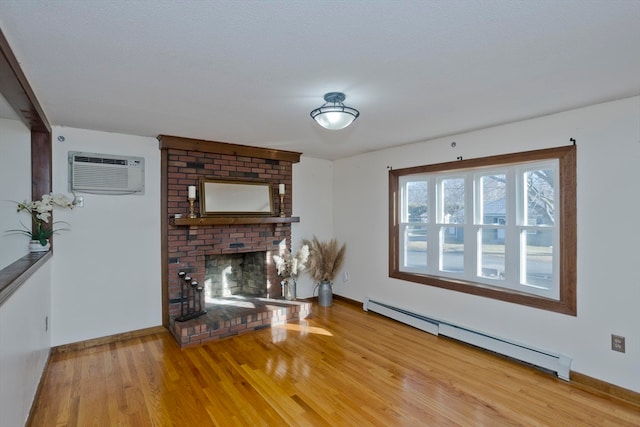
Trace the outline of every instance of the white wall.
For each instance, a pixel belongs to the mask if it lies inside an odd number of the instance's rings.
[[[333,166],[330,161],[302,156],[300,162],[293,165],[293,216],[300,216],[300,223],[292,224],[292,246],[294,253],[301,248],[301,239],[310,239],[315,235],[322,240],[332,239],[333,235],[333,222],[332,183]],[[307,274],[303,273],[297,279],[297,296],[301,298],[311,298],[315,284]]]
[[[22,229],[21,220],[27,227],[31,228],[31,220],[28,214],[23,213],[17,214],[15,202],[20,202],[31,199],[31,141],[30,132],[22,122],[15,120],[0,119],[0,254],[0,270],[28,253],[28,247],[29,237],[22,235],[6,234],[6,230]]]
[[[145,157],[145,195],[101,195],[83,194],[85,207],[72,210],[59,210],[54,213],[56,221],[68,221],[72,230],[55,235],[52,286],[52,345],[59,345],[161,325],[160,183],[160,152],[157,139],[61,127],[55,127],[53,131],[53,188],[55,193],[68,193],[67,171],[67,151],[80,151]],[[58,141],[58,136],[64,136],[65,142]]]
[[[636,266],[640,236],[637,218],[640,207],[637,185],[640,160],[640,96],[545,117],[362,155],[334,162],[334,234],[348,244],[346,270],[350,271],[350,282],[334,286],[334,292],[359,301],[372,296],[408,309],[540,348],[556,351],[573,358],[572,370],[640,393],[640,269]],[[578,182],[578,315],[574,317],[423,285],[388,278],[388,166],[398,168],[456,160],[459,155],[466,159],[570,144],[569,138],[575,138],[578,146],[577,178]],[[626,354],[610,350],[611,333],[626,336]],[[453,140],[458,144],[455,148],[450,147]]]
[[[0,425],[5,426],[21,426],[25,425],[40,379],[47,361],[50,345],[50,335],[46,328],[46,319],[50,312],[50,290],[51,260],[42,266],[13,293],[0,308]]]

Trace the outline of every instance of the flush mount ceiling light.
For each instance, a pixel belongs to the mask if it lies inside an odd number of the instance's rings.
[[[359,115],[359,111],[354,108],[348,107],[344,105],[345,95],[340,92],[331,92],[324,95],[325,104],[318,108],[311,111],[310,116],[321,126],[327,129],[333,130],[337,130],[345,128],[351,124]]]

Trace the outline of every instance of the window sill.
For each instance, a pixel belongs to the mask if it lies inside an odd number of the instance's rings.
[[[520,292],[503,288],[494,287],[480,283],[451,279],[423,274],[411,273],[393,270],[390,270],[389,277],[424,285],[432,286],[488,298],[527,306],[573,316],[577,315],[575,304],[575,296],[566,296],[557,300]]]
[[[0,306],[34,273],[52,256],[52,251],[41,253],[29,253],[0,271]]]

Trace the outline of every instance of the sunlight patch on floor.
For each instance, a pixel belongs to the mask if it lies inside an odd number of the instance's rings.
[[[290,323],[275,325],[271,327],[274,329],[285,329],[291,331],[299,332],[304,335],[309,334],[314,334],[328,336],[333,336],[333,334],[326,329],[317,327],[309,326],[307,321],[300,321],[300,323]]]

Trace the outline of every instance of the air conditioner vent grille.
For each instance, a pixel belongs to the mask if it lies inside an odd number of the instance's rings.
[[[99,194],[144,194],[144,158],[136,157],[74,152],[69,152],[69,183],[70,191]]]
[[[127,166],[127,161],[123,159],[104,158],[96,157],[78,156],[80,155],[74,157],[74,161],[77,162],[92,163],[107,164],[120,165]]]
[[[123,189],[128,189],[128,170],[125,168],[111,168],[107,167],[103,168],[89,167],[85,167],[82,165],[77,165],[74,169],[74,182],[79,182],[86,186],[97,188],[110,189],[108,188]]]

